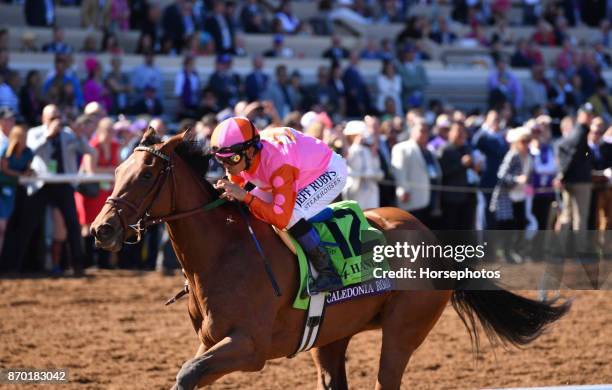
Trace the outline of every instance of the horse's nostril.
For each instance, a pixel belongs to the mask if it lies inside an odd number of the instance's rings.
[[[100,240],[104,240],[110,238],[114,233],[114,228],[109,224],[102,224],[97,230],[95,236]]]

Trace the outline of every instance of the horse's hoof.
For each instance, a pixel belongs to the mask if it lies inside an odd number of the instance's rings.
[[[198,381],[205,373],[206,361],[211,357],[205,357],[202,356],[189,360],[184,363],[176,377],[175,390],[193,390],[197,388]]]

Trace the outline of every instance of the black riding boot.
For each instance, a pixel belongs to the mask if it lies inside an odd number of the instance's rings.
[[[332,265],[330,255],[323,247],[318,233],[310,223],[302,219],[291,228],[290,232],[296,240],[300,243],[310,261],[319,274],[312,284],[309,288],[310,295],[314,295],[318,293],[337,290],[343,287],[342,281]]]
[[[334,291],[342,288],[343,284],[340,278],[332,264],[330,256],[326,250],[321,246],[317,246],[306,254],[319,274],[314,281],[312,286],[309,286],[309,291],[311,295],[314,295],[321,292]]]

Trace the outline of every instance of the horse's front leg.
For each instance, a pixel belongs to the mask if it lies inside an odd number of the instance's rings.
[[[176,383],[173,389],[178,390],[193,390],[196,386],[204,386],[212,383],[222,376],[235,371],[257,371],[262,369],[265,363],[265,357],[256,351],[266,350],[263,348],[258,348],[255,341],[252,337],[242,333],[234,332],[222,340],[200,355],[184,363],[176,378]]]

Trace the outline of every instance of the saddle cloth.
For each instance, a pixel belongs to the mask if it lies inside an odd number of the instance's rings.
[[[341,201],[330,205],[323,211],[315,216],[310,221],[318,232],[332,260],[333,265],[340,276],[345,288],[327,296],[328,304],[340,302],[339,297],[355,297],[382,291],[384,283],[366,283],[373,280],[372,271],[374,267],[388,269],[386,262],[376,263],[372,261],[373,246],[386,244],[383,233],[370,225],[357,202],[353,201]],[[297,257],[299,268],[300,285],[293,304],[294,309],[308,310],[310,297],[302,298],[302,292],[306,287],[309,278],[308,261],[304,252],[297,241],[286,232],[275,229],[283,241]],[[365,287],[356,289],[350,289],[346,287],[360,285]]]

